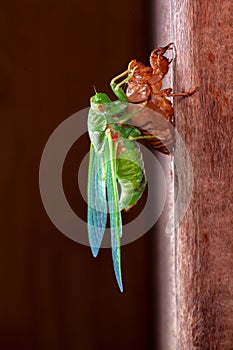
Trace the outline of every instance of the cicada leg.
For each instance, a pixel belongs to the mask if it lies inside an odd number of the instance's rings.
[[[118,75],[112,79],[110,85],[115,84],[118,79],[123,77],[124,76],[128,74],[128,70],[127,70],[123,72]]]
[[[171,88],[165,89],[160,91],[158,94],[164,95],[168,97],[185,96],[189,96],[196,92],[198,89],[198,87],[195,87],[189,91],[183,92],[179,92],[173,93]]]
[[[128,74],[128,70],[125,71],[117,76],[111,80],[110,85],[114,93],[118,98],[121,102],[128,102],[128,99],[126,95],[122,89],[121,90],[121,85],[128,81],[131,78],[129,77],[125,78],[124,80],[119,83],[116,83],[116,81],[120,78],[121,78],[127,74]]]
[[[158,137],[160,136],[151,135],[151,136],[149,135],[147,136],[140,136],[134,137],[130,136],[127,138],[131,141],[136,141],[140,139],[153,139],[166,140],[166,138]]]
[[[123,77],[129,73],[129,70],[127,70],[112,79],[110,83],[111,88],[114,93],[118,98],[121,102],[128,102],[128,98],[125,93],[121,87],[124,84],[132,78],[132,76],[131,74],[129,75],[124,79],[121,82],[117,83],[116,82],[118,79]],[[135,70],[133,70],[132,75],[134,71]],[[136,66],[135,69],[137,68]]]

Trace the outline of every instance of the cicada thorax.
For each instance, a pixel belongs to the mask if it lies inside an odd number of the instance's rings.
[[[155,121],[153,117],[153,113],[139,113],[132,118],[134,124],[140,131],[143,136],[156,136],[156,138],[147,140],[151,147],[165,154],[171,154],[174,147],[174,134],[172,125],[174,125],[174,112],[172,104],[168,98],[170,91],[170,89],[162,90],[162,81],[168,70],[170,61],[164,55],[170,48],[172,44],[168,44],[167,46],[153,50],[150,56],[150,61],[151,67],[147,67],[143,64],[135,60],[131,61],[128,66],[129,74],[132,78],[128,82],[126,94],[130,102],[136,104],[144,103],[144,106],[155,111],[165,119],[164,123]]]
[[[123,103],[118,100],[112,102],[99,104],[92,103],[89,111],[88,118],[88,131],[91,141],[95,148],[96,152],[103,151],[105,140],[105,132],[109,126],[111,130],[111,123],[117,125],[122,116],[126,114],[127,107],[127,103]]]

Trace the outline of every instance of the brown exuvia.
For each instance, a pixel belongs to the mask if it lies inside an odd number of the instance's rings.
[[[190,95],[196,91],[196,87],[188,92],[173,93],[171,88],[162,89],[162,85],[163,79],[168,72],[171,61],[164,55],[167,51],[172,49],[172,43],[169,43],[167,46],[154,49],[151,53],[150,58],[150,66],[146,66],[142,63],[132,59],[128,66],[129,75],[131,78],[127,83],[127,88],[126,92],[129,102],[136,104],[143,103],[145,107],[147,107],[155,111],[164,117],[170,124],[164,122],[165,130],[148,118],[148,112],[146,118],[139,115],[134,117],[133,121],[140,130],[143,135],[158,135],[158,138],[148,140],[148,141],[152,147],[166,154],[172,153],[174,146],[174,137],[173,133],[174,119],[174,110],[171,102],[167,97],[182,96],[186,96]]]

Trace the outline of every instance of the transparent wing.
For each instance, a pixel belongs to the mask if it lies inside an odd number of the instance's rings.
[[[93,145],[91,143],[89,160],[88,177],[88,231],[89,241],[93,256],[96,257],[98,254],[101,244],[106,226],[107,216],[106,188],[106,178],[104,161],[104,157],[103,153],[96,153]]]
[[[120,245],[120,238],[122,235],[122,225],[121,214],[119,208],[119,196],[117,187],[116,164],[116,158],[117,146],[113,143],[110,132],[107,131],[107,135],[105,151],[105,159],[107,171],[106,177],[107,185],[107,190],[109,210],[110,215],[111,237],[112,253],[113,265],[116,278],[121,292],[123,292],[122,278],[121,273]]]

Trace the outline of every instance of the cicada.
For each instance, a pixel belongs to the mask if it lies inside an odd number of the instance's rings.
[[[182,96],[189,95],[195,90],[185,93],[173,94],[171,89],[161,90],[163,77],[167,74],[170,61],[164,56],[165,52],[170,49],[172,44],[169,44],[165,47],[156,49],[151,53],[150,60],[151,67],[147,67],[136,60],[131,61],[127,70],[111,80],[111,88],[118,99],[112,102],[106,93],[96,93],[91,99],[91,105],[88,117],[88,131],[91,142],[88,175],[88,231],[89,241],[93,256],[97,256],[101,245],[106,227],[108,212],[110,216],[111,241],[113,266],[116,278],[120,291],[123,291],[120,250],[120,239],[122,235],[122,221],[121,214],[122,210],[128,210],[138,202],[146,188],[146,179],[142,155],[137,140],[142,139],[150,140],[155,148],[166,154],[171,154],[174,146],[173,129],[174,113],[171,101],[167,97],[180,95]],[[154,110],[164,117],[160,122],[153,120],[153,113],[148,112],[149,108]],[[134,102],[133,110],[129,111],[127,102]],[[125,83],[129,84],[125,93],[122,87]],[[136,104],[142,104],[141,110]],[[120,78],[124,78],[120,82],[116,83]],[[134,126],[128,122],[133,121]]]
[[[91,99],[91,105],[88,117],[88,131],[91,142],[90,150],[88,174],[88,231],[89,241],[93,256],[96,257],[99,251],[106,227],[108,211],[110,216],[110,222],[112,255],[113,265],[116,278],[120,291],[123,291],[121,268],[120,247],[120,238],[122,235],[122,225],[121,210],[128,210],[138,202],[144,192],[146,185],[146,179],[142,155],[137,140],[139,139],[155,137],[156,136],[142,136],[140,131],[132,125],[127,123],[136,113],[129,114],[127,111],[128,99],[121,86],[131,78],[130,76],[117,83],[116,81],[128,74],[128,70],[113,79],[110,84],[113,91],[118,99],[112,102],[106,93],[96,93]],[[120,196],[118,190],[118,185],[120,188]]]

